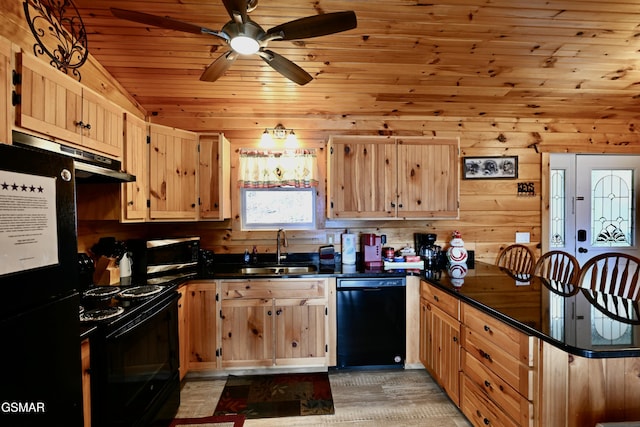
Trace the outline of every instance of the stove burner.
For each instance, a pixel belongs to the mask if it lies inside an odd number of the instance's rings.
[[[115,286],[97,286],[87,290],[83,292],[83,297],[94,298],[104,298],[111,297],[115,295],[120,292],[120,288]]]
[[[108,307],[106,308],[101,308],[84,311],[80,316],[80,321],[84,322],[104,320],[121,315],[124,311],[124,308],[120,307]]]
[[[122,299],[130,299],[141,298],[151,296],[156,294],[160,292],[163,288],[157,285],[144,285],[142,286],[138,286],[126,289],[119,293],[118,297]]]

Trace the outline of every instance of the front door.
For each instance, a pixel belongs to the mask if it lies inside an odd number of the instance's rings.
[[[582,266],[590,258],[604,252],[625,252],[640,257],[640,246],[637,241],[637,229],[639,202],[638,193],[640,189],[640,156],[622,155],[595,155],[551,154],[550,221],[551,227],[549,250],[558,249],[574,254]]]
[[[588,259],[604,252],[625,252],[640,257],[637,230],[640,181],[640,156],[622,155],[594,155],[552,154],[550,158],[551,173],[550,182],[551,231],[549,245],[550,250],[557,249],[574,254],[582,266]],[[558,310],[570,313],[576,328],[568,328],[564,331],[573,336],[577,345],[589,348],[593,345],[616,346],[628,345],[631,338],[629,325],[611,320],[592,307],[583,294],[579,293],[574,297],[550,304]]]
[[[576,160],[576,254],[581,265],[594,256],[607,252],[625,252],[637,257],[640,253],[637,241],[638,199],[640,168],[640,156],[612,155],[605,156],[593,155],[577,155]]]

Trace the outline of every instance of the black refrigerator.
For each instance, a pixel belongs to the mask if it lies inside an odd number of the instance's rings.
[[[75,199],[74,166],[70,158],[0,143],[0,287],[2,291],[0,301],[0,370],[0,426],[82,426],[82,374],[81,370],[79,309]]]

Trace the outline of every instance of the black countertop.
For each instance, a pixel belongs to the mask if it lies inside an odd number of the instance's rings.
[[[260,257],[257,264],[244,264],[238,255],[218,256],[213,269],[207,272],[199,272],[197,276],[176,277],[173,283],[177,285],[187,280],[200,279],[205,280],[228,279],[318,277],[357,278],[374,277],[404,277],[408,275],[416,275],[467,303],[530,335],[535,336],[570,354],[590,358],[629,357],[640,357],[640,324],[638,302],[628,302],[632,312],[631,319],[621,323],[613,320],[618,319],[602,307],[596,307],[592,298],[587,300],[585,293],[577,290],[575,295],[562,295],[551,289],[547,281],[534,276],[519,278],[507,271],[491,264],[476,262],[474,268],[469,269],[463,279],[452,280],[445,271],[424,271],[420,272],[400,270],[365,269],[359,260],[355,265],[344,265],[339,262],[325,265],[320,264],[316,254],[297,254],[289,257],[286,265],[315,265],[317,269],[314,273],[298,274],[286,274],[244,275],[239,273],[239,268],[246,266],[272,265],[274,260]],[[575,319],[591,309],[594,320],[589,324]],[[91,330],[82,332],[81,338],[88,336]],[[585,318],[592,318],[591,314],[587,312]]]
[[[509,272],[494,265],[477,262],[474,269],[469,269],[460,286],[455,286],[446,272],[424,272],[422,278],[467,303],[530,335],[535,336],[570,354],[589,358],[640,357],[640,322],[637,316],[638,302],[623,300],[624,304],[631,308],[629,318],[625,323],[617,323],[615,315],[606,312],[605,307],[598,307],[584,295],[588,292],[575,288],[576,295],[562,295],[552,289],[548,282],[535,276],[517,277]],[[583,320],[576,319],[581,315],[585,316]]]

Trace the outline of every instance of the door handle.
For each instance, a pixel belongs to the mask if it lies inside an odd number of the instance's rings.
[[[587,253],[588,251],[588,249],[587,248],[579,247],[578,250],[579,253]]]

